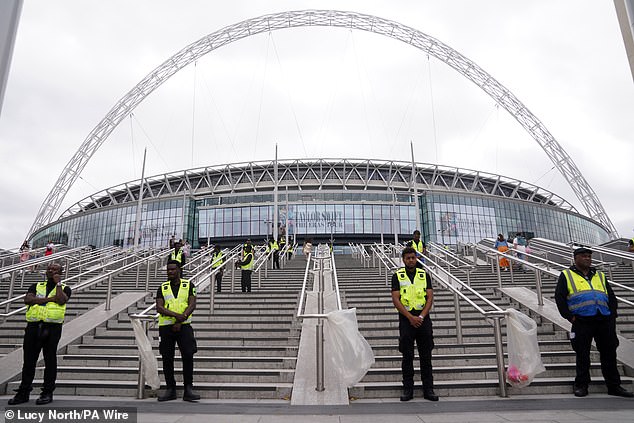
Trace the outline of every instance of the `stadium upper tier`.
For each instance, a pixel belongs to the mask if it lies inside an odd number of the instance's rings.
[[[274,233],[276,187],[278,233],[297,238],[335,238],[340,242],[351,240],[377,240],[388,234],[411,235],[419,219],[424,239],[450,244],[473,242],[502,233],[509,235],[519,232],[565,242],[572,241],[598,243],[609,240],[609,231],[599,223],[579,213],[574,206],[556,194],[529,183],[499,175],[473,170],[428,164],[416,164],[415,175],[418,206],[417,211],[412,180],[412,164],[407,162],[353,159],[303,159],[277,161],[277,181],[275,177],[275,160],[229,164],[177,171],[144,178],[142,191],[139,179],[102,190],[79,201],[65,211],[58,220],[35,232],[31,239],[38,245],[49,240],[71,244],[87,243],[99,246],[133,244],[134,224],[139,195],[143,197],[141,217],[141,245],[158,246],[172,235],[190,240],[194,246],[213,242],[230,243],[251,237],[264,238]]]
[[[411,181],[412,168],[411,163],[398,161],[385,161],[358,159],[306,159],[302,160],[278,160],[278,189],[295,191],[310,190],[394,190],[399,193],[406,192],[413,193]],[[183,170],[147,177],[143,184],[143,197],[148,200],[163,197],[190,195],[199,196],[267,191],[271,191],[275,188],[274,171],[275,161],[259,161],[212,166]],[[416,167],[416,183],[419,191],[467,192],[538,203],[576,212],[576,208],[560,196],[532,184],[505,176],[469,169],[418,163]],[[84,211],[138,201],[141,181],[137,179],[99,191],[77,202],[62,213],[60,219]]]

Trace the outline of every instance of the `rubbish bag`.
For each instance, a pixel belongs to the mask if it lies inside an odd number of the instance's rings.
[[[142,358],[143,369],[145,380],[145,384],[149,386],[153,390],[158,390],[160,387],[160,382],[158,370],[158,362],[152,348],[151,342],[144,330],[142,325],[139,319],[131,319],[133,329],[136,340],[137,347]]]
[[[331,339],[332,351],[330,358],[333,365],[337,372],[342,375],[342,379],[347,387],[351,387],[361,380],[375,361],[373,352],[367,340],[359,333],[356,315],[356,308],[330,312],[326,321],[326,326]]]
[[[507,336],[508,356],[508,366],[506,374],[506,380],[508,384],[514,387],[525,387],[529,385],[537,374],[546,370],[542,362],[537,339],[537,325],[535,321],[528,316],[514,309],[506,309]]]

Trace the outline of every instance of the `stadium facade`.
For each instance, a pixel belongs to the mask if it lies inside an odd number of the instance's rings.
[[[396,232],[401,240],[409,238],[416,227],[416,213],[418,213],[424,240],[451,245],[461,242],[473,242],[502,233],[508,235],[519,232],[564,242],[574,241],[590,244],[599,244],[610,239],[610,232],[599,223],[579,213],[576,208],[558,195],[531,184],[496,174],[428,164],[416,164],[417,211],[412,180],[412,164],[408,162],[341,159],[319,159],[315,160],[282,160],[277,162],[277,180],[275,176],[275,161],[250,162],[184,170],[145,178],[143,182],[140,246],[164,247],[171,236],[188,240],[196,247],[209,243],[234,244],[248,238],[260,243],[273,234],[275,190],[278,198],[278,232],[301,243],[306,237],[320,242],[332,238],[338,243],[379,241],[382,237],[392,241]],[[130,246],[134,244],[134,228],[141,181],[135,180],[97,192],[71,206],[55,221],[37,230],[31,237],[32,245],[41,246],[50,240],[72,246],[91,244],[98,247],[111,245]]]

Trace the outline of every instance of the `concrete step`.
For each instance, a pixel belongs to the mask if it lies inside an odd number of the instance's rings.
[[[199,353],[195,355],[195,362],[196,368],[226,368],[249,369],[256,363],[259,368],[266,368],[291,369],[295,368],[296,357],[272,356],[245,356],[241,357],[233,355],[229,356],[217,356],[203,355]],[[130,355],[82,354],[65,354],[58,357],[59,363],[68,366],[91,366],[102,367],[106,366],[123,367],[133,367],[138,364],[139,356],[134,354]],[[179,355],[175,359],[175,363],[180,363],[181,359]],[[160,362],[162,356],[156,355],[157,360]]]
[[[292,383],[251,383],[229,382],[225,383],[207,382],[194,382],[195,390],[202,398],[209,399],[290,399]],[[137,393],[137,381],[104,380],[64,379],[57,379],[55,394],[60,395],[87,396],[96,396],[135,397]],[[19,386],[19,381],[8,383],[8,391],[15,389]],[[34,386],[42,385],[42,379],[34,379]],[[150,397],[156,396],[157,392],[149,391]],[[179,389],[179,395],[183,391]],[[180,383],[178,378],[176,383]]]

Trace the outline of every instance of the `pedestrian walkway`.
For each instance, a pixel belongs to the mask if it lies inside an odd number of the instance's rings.
[[[137,423],[278,423],[282,422],[305,423],[383,423],[397,418],[399,423],[504,422],[551,422],[588,423],[592,422],[615,423],[631,423],[634,418],[634,400],[612,397],[601,393],[583,398],[576,398],[570,395],[531,396],[527,398],[506,398],[488,399],[457,397],[451,398],[441,398],[439,402],[434,403],[418,398],[404,404],[397,400],[357,400],[346,406],[291,406],[288,401],[276,400],[202,400],[197,404],[187,403],[179,400],[158,404],[155,399],[133,400],[129,398],[56,396],[51,406],[81,408],[103,407],[117,409],[132,408],[137,410]],[[33,400],[24,406],[41,409],[33,404],[36,396],[32,394]],[[0,400],[4,405],[11,396],[3,396]],[[3,413],[2,422],[10,422]]]

